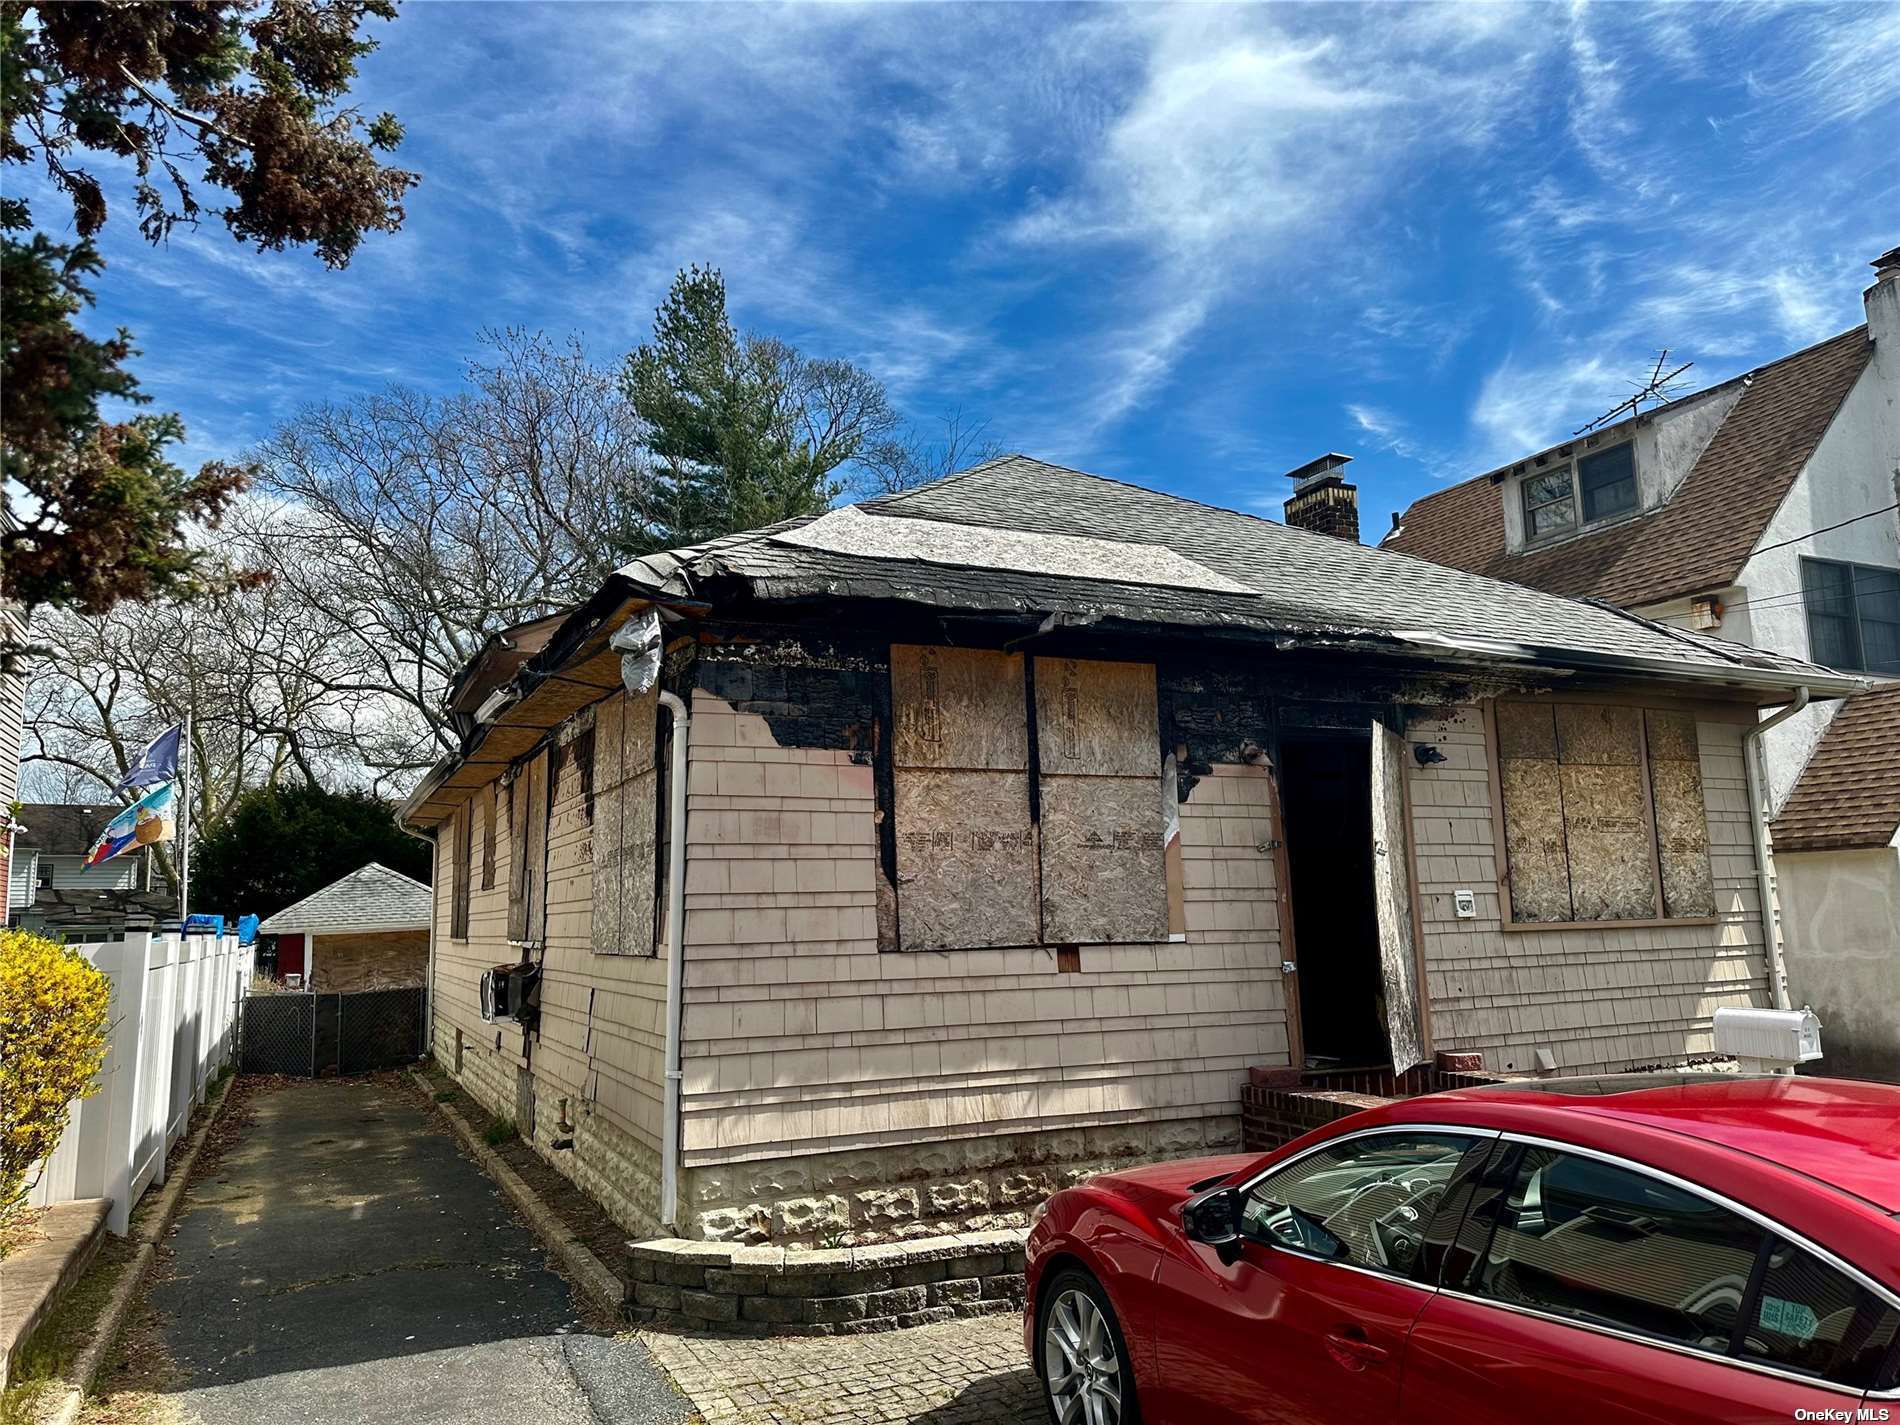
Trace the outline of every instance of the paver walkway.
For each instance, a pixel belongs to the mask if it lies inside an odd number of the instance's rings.
[[[579,1303],[492,1182],[458,1150],[436,1116],[394,1084],[372,1079],[290,1083],[262,1091],[252,1102],[253,1121],[208,1172],[192,1184],[173,1239],[173,1271],[151,1293],[163,1340],[184,1378],[179,1405],[206,1425],[427,1425],[432,1422],[533,1422],[544,1425],[676,1425],[691,1414],[636,1338],[588,1334]]]
[[[880,1333],[822,1338],[735,1339],[650,1333],[644,1339],[675,1381],[692,1397],[709,1425],[1034,1425],[1047,1419],[1036,1379],[1025,1362],[1020,1317],[1008,1314]]]

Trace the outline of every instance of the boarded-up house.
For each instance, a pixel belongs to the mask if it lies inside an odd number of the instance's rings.
[[[431,913],[431,887],[373,861],[262,921],[259,933],[278,937],[280,973],[294,958],[286,950],[299,952],[305,987],[321,992],[350,992],[426,985],[428,975]]]
[[[1021,1211],[1065,1179],[1108,1161],[1232,1146],[1251,1066],[1414,1066],[1443,1050],[1477,1054],[1489,1069],[1618,1069],[1709,1053],[1716,1008],[1771,1002],[1742,750],[1760,705],[1855,690],[1856,680],[1624,614],[1012,455],[904,494],[629,564],[501,681],[463,680],[454,696],[474,714],[461,753],[432,770],[401,815],[437,838],[433,1049],[439,1061],[635,1231],[788,1239],[972,1225]],[[542,971],[531,1023],[481,1019],[480,975],[513,961]],[[1320,479],[1289,514],[1337,498]],[[642,651],[657,623],[663,658]]]

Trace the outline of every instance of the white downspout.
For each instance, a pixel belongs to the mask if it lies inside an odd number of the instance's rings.
[[[1767,783],[1763,735],[1803,710],[1811,701],[1808,687],[1797,688],[1794,700],[1743,733],[1745,768],[1751,828],[1758,881],[1758,895],[1775,1008],[1783,1010],[1791,1009],[1779,919],[1774,903],[1774,882],[1767,838],[1768,806],[1766,801]]]
[[[686,703],[676,694],[661,689],[658,700],[668,711],[673,721],[668,811],[669,845],[666,920],[667,969],[664,1062],[662,1153],[660,1184],[660,1221],[662,1229],[679,1236],[677,1179],[679,1170],[681,1117],[684,896],[685,875],[687,763],[690,721]]]

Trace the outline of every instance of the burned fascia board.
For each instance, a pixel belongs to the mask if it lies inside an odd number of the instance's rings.
[[[563,620],[544,645],[490,700],[500,699],[492,714],[465,734],[461,751],[440,761],[398,809],[397,819],[405,825],[439,825],[468,793],[499,777],[507,768],[536,751],[547,735],[584,707],[619,687],[618,658],[607,647],[614,631],[631,614],[656,606],[679,618],[702,614],[711,606],[682,593],[649,588],[617,572]]]

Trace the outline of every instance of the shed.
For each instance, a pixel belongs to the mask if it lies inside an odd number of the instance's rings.
[[[423,986],[427,981],[430,937],[431,887],[378,863],[370,863],[265,919],[258,929],[262,934],[303,937],[306,983],[311,989],[332,992]]]

